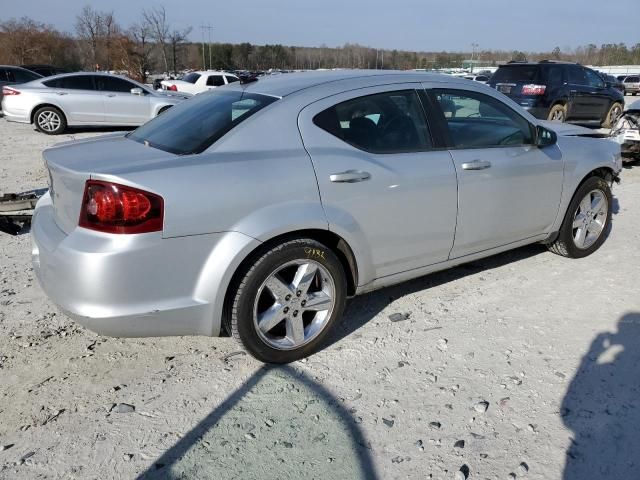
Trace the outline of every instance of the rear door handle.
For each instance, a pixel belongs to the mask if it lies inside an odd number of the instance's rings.
[[[474,161],[462,164],[462,169],[465,170],[481,170],[486,169],[491,167],[491,162],[487,161],[475,160]]]
[[[354,183],[369,180],[372,176],[367,172],[351,170],[347,171],[330,175],[330,181],[336,183]]]

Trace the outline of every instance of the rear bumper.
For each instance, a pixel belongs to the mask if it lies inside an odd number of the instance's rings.
[[[119,337],[136,337],[182,335],[219,335],[222,306],[228,282],[235,268],[234,259],[258,241],[241,234],[232,232],[165,239],[158,233],[131,235],[112,235],[76,228],[67,235],[56,224],[50,198],[47,193],[37,204],[32,223],[32,260],[37,279],[45,292],[70,318],[100,334]]]
[[[22,123],[32,123],[28,112],[22,112],[8,111],[3,109],[2,111],[4,118],[8,121]]]
[[[18,96],[6,96],[2,98],[1,109],[5,118],[9,121],[23,123],[31,123],[30,112],[27,108],[20,107],[25,103],[17,101],[14,97],[20,97]]]

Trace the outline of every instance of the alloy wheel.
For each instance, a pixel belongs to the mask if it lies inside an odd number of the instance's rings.
[[[553,112],[551,119],[551,121],[556,121],[563,122],[564,120],[564,111],[562,110],[555,110],[557,111]]]
[[[57,113],[53,111],[48,110],[42,112],[38,115],[37,122],[39,127],[43,130],[48,132],[52,132],[58,129],[61,123],[60,117]]]
[[[308,343],[318,336],[327,324],[334,309],[336,293],[335,284],[328,270],[318,262],[306,259],[302,259],[289,262],[279,267],[269,275],[259,288],[254,305],[253,314],[254,326],[261,340],[274,349],[289,350],[298,348]]]
[[[613,127],[622,114],[622,107],[619,105],[615,105],[612,109],[609,116],[609,124]]]
[[[608,210],[608,201],[604,193],[600,190],[594,189],[587,194],[580,202],[574,215],[573,224],[573,238],[575,246],[580,249],[586,249],[592,246],[601,236],[607,222]]]

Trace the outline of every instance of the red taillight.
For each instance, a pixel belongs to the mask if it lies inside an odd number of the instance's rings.
[[[2,92],[4,96],[7,96],[18,95],[21,93],[20,91],[10,87],[4,86],[2,88]]]
[[[108,233],[123,234],[146,233],[150,232],[161,231],[163,226],[163,200],[160,196],[134,188],[109,182],[90,180],[86,182],[79,222],[79,226],[89,229]]]
[[[524,85],[522,88],[522,94],[525,95],[542,95],[544,94],[546,90],[546,86],[544,85],[528,84],[529,85]]]
[[[177,86],[175,85],[169,85],[167,89],[173,91],[177,91]]]

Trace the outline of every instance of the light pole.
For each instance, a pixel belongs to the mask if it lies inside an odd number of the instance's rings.
[[[479,45],[479,44],[474,42],[474,43],[471,44],[472,48],[471,65],[471,73],[473,73],[473,68],[474,64],[473,63],[476,49]]]
[[[209,60],[209,67],[210,69],[212,64],[211,47],[211,30],[214,28],[209,24],[207,25],[201,25],[200,27],[202,31],[202,46],[203,50],[202,54],[203,66],[203,70],[207,70],[206,66],[205,53],[205,36],[204,31],[208,29],[208,38]]]

